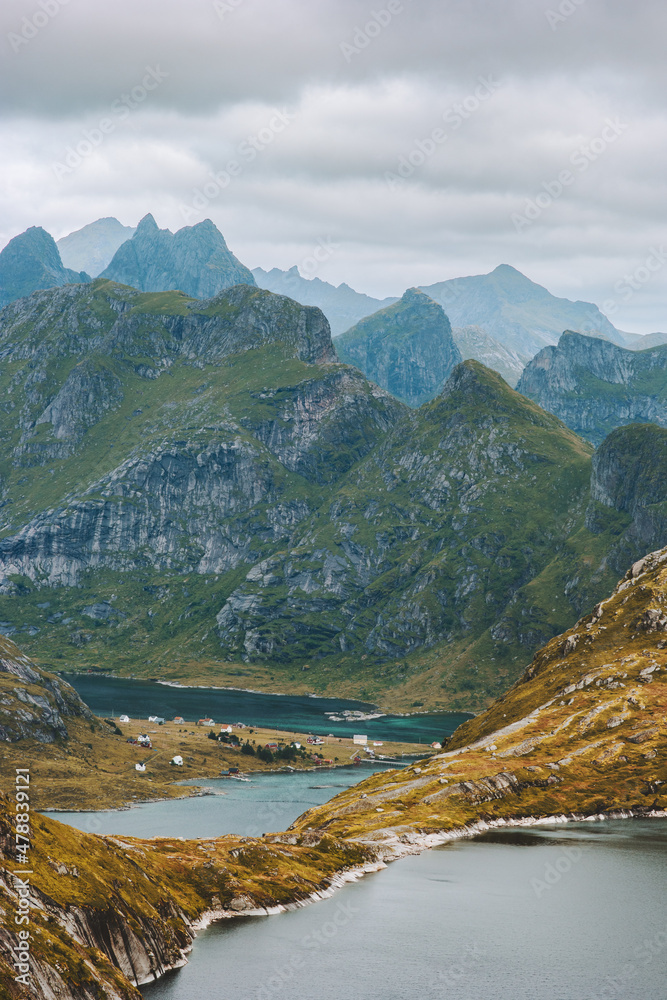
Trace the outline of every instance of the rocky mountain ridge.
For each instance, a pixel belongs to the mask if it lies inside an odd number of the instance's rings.
[[[640,351],[628,350],[604,340],[587,337],[567,329],[556,345],[545,348],[536,355],[525,369],[517,386],[517,390],[557,416],[577,433],[597,445],[614,429],[625,424],[650,422],[662,426],[667,426],[667,344]]]
[[[570,630],[552,639],[535,657],[519,681],[482,715],[461,725],[442,751],[405,769],[380,773],[302,815],[290,829],[295,834],[338,836],[375,848],[385,860],[497,826],[526,824],[547,818],[600,819],[616,816],[667,815],[667,770],[664,754],[667,725],[667,551],[665,547],[637,561],[612,592]]]
[[[308,664],[308,690],[373,699],[393,707],[482,708],[518,674],[533,650],[572,621],[612,581],[608,555],[621,537],[629,552],[647,537],[639,507],[584,522],[591,502],[591,447],[476,361],[458,365],[436,400],[412,410],[336,359],[327,323],[321,311],[243,284],[203,302],[177,292],[143,293],[99,279],[93,283],[37,293],[6,308],[0,319],[0,430],[6,443],[0,462],[0,619],[5,629],[51,669],[70,657],[75,666],[187,681],[196,668],[198,683],[262,686],[269,690],[303,690]]]

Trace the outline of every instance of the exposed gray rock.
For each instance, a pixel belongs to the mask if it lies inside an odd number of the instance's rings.
[[[640,351],[627,350],[603,340],[584,336],[576,332],[566,331],[556,346],[543,349],[527,366],[517,386],[517,390],[557,416],[584,438],[598,445],[615,428],[626,424],[650,422],[663,426],[667,425],[667,345]]]

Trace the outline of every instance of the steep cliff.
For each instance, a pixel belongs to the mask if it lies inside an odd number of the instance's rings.
[[[591,449],[559,422],[474,360],[457,366],[437,399],[412,410],[335,358],[327,322],[320,310],[240,284],[207,301],[191,299],[179,292],[143,293],[98,278],[94,283],[40,292],[7,307],[0,318],[0,434],[0,630],[16,639],[46,667],[100,668],[124,674],[237,685],[240,670],[247,685],[279,690],[304,690],[306,662],[308,690],[360,697],[394,707],[430,706],[481,709],[516,677],[535,648],[568,625],[612,583],[606,556],[636,515],[620,514],[591,531],[583,522],[590,500]]]
[[[577,433],[597,445],[615,428],[626,424],[650,422],[660,425],[667,425],[667,344],[640,351],[627,350],[605,341],[566,330],[556,346],[546,347],[528,364],[517,386],[517,390],[557,416]]]
[[[140,222],[133,236],[121,245],[100,277],[131,286],[145,292],[159,292],[176,289],[196,298],[208,299],[237,284],[256,285],[251,271],[241,264],[228,248],[222,235],[210,220],[179,230],[174,234],[158,228],[152,215],[148,214]]]
[[[591,499],[586,517],[586,526],[593,534],[601,533],[613,525],[620,532],[606,556],[607,563],[617,572],[642,550],[652,550],[667,538],[667,430],[650,424],[619,428],[608,436],[594,454],[591,484]]]
[[[399,301],[362,320],[336,340],[336,350],[340,360],[358,366],[370,380],[376,383],[410,406],[416,407],[432,399],[441,389],[452,370],[462,359],[458,348],[454,342],[449,321],[441,307],[418,289],[408,289]]]
[[[65,681],[38,668],[10,639],[0,635],[0,741],[13,742],[30,739],[46,744],[68,737],[67,720],[71,718],[88,720],[94,730],[98,725],[92,714],[73,688]]]
[[[52,237],[40,227],[30,227],[27,231],[13,238],[0,253],[0,308],[17,299],[28,295],[37,290],[51,288],[73,283],[88,282],[91,278],[85,273],[81,273],[64,267],[56,244]]]

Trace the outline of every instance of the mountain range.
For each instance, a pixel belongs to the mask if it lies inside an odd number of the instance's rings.
[[[518,391],[556,415],[580,435],[597,445],[615,428],[625,424],[649,422],[667,427],[667,345],[631,351],[601,339],[593,339],[568,330],[561,337],[557,346],[546,347],[536,355],[526,367],[517,386]]]
[[[412,410],[338,359],[322,311],[247,285],[238,285],[207,301],[178,292],[142,293],[100,278],[92,282],[43,291],[13,303],[3,311],[0,338],[1,431],[6,443],[0,466],[0,621],[47,667],[71,664],[153,677],[214,682],[274,689],[355,695],[397,706],[481,707],[515,678],[533,649],[566,626],[610,584],[615,546],[635,555],[662,542],[663,522],[614,492],[598,489],[590,445],[475,360],[456,365],[436,399]],[[634,469],[637,488],[656,477],[655,462]],[[613,439],[609,458],[623,454],[627,429]],[[659,473],[652,496],[659,505],[663,478]],[[595,494],[597,516],[585,520]]]

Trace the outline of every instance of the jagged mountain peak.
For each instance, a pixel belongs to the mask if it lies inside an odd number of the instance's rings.
[[[160,231],[170,233],[169,229],[160,230],[152,214],[148,212],[139,222],[137,226],[135,235],[141,236],[145,234]]]
[[[222,235],[210,219],[189,227],[183,227],[174,234],[169,229],[159,229],[152,215],[148,213],[140,222],[132,238],[121,245],[101,276],[148,292],[179,290],[196,298],[209,299],[223,290],[239,283],[256,285],[251,271],[241,264],[229,249]]]
[[[559,339],[558,344],[542,349],[526,367],[517,386],[518,391],[537,402],[541,407],[555,414],[577,433],[597,445],[616,427],[633,423],[653,423],[667,427],[667,345],[663,344],[638,351],[627,349],[599,338],[586,336],[576,331],[566,330]]]

